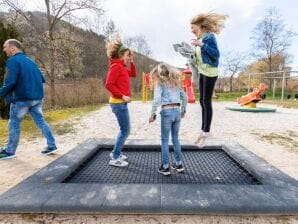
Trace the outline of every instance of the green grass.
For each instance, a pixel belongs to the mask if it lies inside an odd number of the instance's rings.
[[[272,99],[272,93],[270,92],[266,93],[266,99],[262,100],[261,103],[270,104],[275,104],[275,105],[287,108],[298,108],[298,101],[293,100],[293,96],[292,99],[284,99],[283,103],[282,101],[281,103],[281,98],[280,93],[275,95],[275,99]],[[236,102],[238,97],[239,98],[247,94],[247,92],[230,92],[232,93],[226,92],[228,93],[216,93],[216,94],[218,97],[218,99],[215,99],[212,101],[216,102],[227,101],[231,101]],[[287,96],[287,94],[284,95]],[[198,97],[198,95],[195,96]]]
[[[102,105],[92,105],[76,108],[67,108],[44,111],[44,116],[46,120],[50,125],[51,128],[55,134],[62,135],[67,133],[74,132],[73,125],[74,127],[74,123],[67,120],[70,118],[82,115],[89,112],[99,109]],[[22,123],[21,136],[22,138],[31,139],[37,136],[41,136],[40,130],[36,126],[29,115],[26,115]],[[0,119],[0,142],[3,143],[7,141],[7,136],[8,135],[7,122],[9,121]]]
[[[237,98],[241,98],[240,97],[247,94],[247,92],[228,92],[226,93],[216,93],[216,94],[218,98],[213,100],[215,101],[214,102],[228,101],[232,101],[236,102]],[[197,95],[196,97],[198,97]]]
[[[290,99],[286,99],[287,94],[289,93],[285,93],[285,97],[284,102],[281,102],[281,93],[279,92],[278,91],[275,95],[275,99],[272,99],[272,92],[267,91],[266,94],[266,99],[261,101],[261,103],[270,104],[275,104],[275,105],[287,108],[298,108],[298,101],[293,101],[293,96],[294,94],[292,92],[292,98]],[[226,92],[224,93],[217,93],[215,94],[219,97],[217,99],[213,99],[214,102],[221,102],[226,101],[237,102],[237,98],[239,98],[247,94],[247,92]],[[137,93],[136,92],[133,96],[133,100],[137,100],[141,101],[142,99],[142,95]],[[148,97],[148,101],[152,100],[153,97],[152,92]],[[199,95],[196,91],[195,96],[195,97],[198,102],[199,96]]]

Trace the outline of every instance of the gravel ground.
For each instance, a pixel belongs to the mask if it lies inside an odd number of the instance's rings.
[[[224,108],[234,103],[227,102],[217,102],[213,104],[214,112],[214,117],[211,129],[213,140],[226,141],[234,141],[244,146],[257,155],[265,160],[272,165],[298,180],[298,109],[277,108],[277,112],[273,113],[247,113],[230,111]],[[72,132],[56,137],[57,143],[59,150],[56,156],[42,156],[39,152],[45,145],[45,139],[26,140],[22,140],[17,151],[17,157],[14,159],[0,162],[0,193],[4,192],[49,163],[70,150],[88,138],[114,138],[119,130],[115,119],[108,105],[99,110],[92,112],[80,117],[76,117],[66,122],[74,123]],[[170,215],[92,215],[88,216],[84,215],[53,215],[49,214],[33,215],[16,215],[0,215],[0,223],[118,223],[261,223],[298,223],[298,216],[260,216],[256,217],[240,216],[210,216]],[[149,124],[148,121],[151,109],[151,103],[132,102],[129,106],[132,127],[130,139],[153,139],[159,142],[160,136],[160,117],[158,116],[156,122]],[[200,114],[200,108],[198,104],[188,104],[186,117],[182,120],[179,139],[194,142],[199,133],[201,117]],[[267,107],[270,105],[261,105]]]

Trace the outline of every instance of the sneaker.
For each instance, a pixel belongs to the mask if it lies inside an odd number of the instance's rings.
[[[173,170],[175,170],[180,173],[184,171],[184,167],[181,165],[179,165],[173,164],[172,167]]]
[[[199,148],[203,148],[205,145],[207,139],[210,138],[210,132],[203,132],[202,136],[200,140],[197,145],[198,145]]]
[[[0,160],[9,159],[16,157],[17,156],[13,153],[9,153],[7,152],[3,149],[1,149],[0,152]]]
[[[128,166],[128,162],[123,160],[119,158],[117,159],[112,159],[109,161],[109,165],[119,167],[123,167]]]
[[[198,144],[200,141],[202,137],[203,133],[204,132],[200,132],[200,133],[197,139],[194,143],[194,144]]]
[[[47,147],[43,150],[40,152],[44,155],[47,155],[55,153],[57,151],[57,147],[55,146],[53,147]]]
[[[162,164],[158,170],[158,172],[162,174],[163,175],[167,176],[170,175],[170,171],[169,167],[167,168],[163,168],[163,166]]]
[[[122,160],[126,160],[127,158],[127,156],[122,154],[121,154],[119,158]],[[109,155],[112,161],[113,160],[114,160],[112,151]]]

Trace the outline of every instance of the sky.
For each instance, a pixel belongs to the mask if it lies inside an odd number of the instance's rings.
[[[223,30],[217,37],[219,48],[223,58],[225,52],[234,51],[246,53],[253,51],[251,37],[252,31],[256,25],[264,16],[266,9],[273,7],[277,8],[283,19],[290,29],[298,33],[297,13],[298,1],[294,0],[210,0],[127,0],[105,0],[104,7],[106,12],[105,17],[114,21],[116,28],[120,30],[122,38],[140,35],[144,35],[153,53],[152,57],[157,60],[165,62],[175,66],[184,67],[187,60],[173,50],[173,44],[184,41],[190,43],[192,38],[194,37],[190,30],[189,22],[192,17],[199,13],[211,11],[229,15]],[[293,70],[298,70],[298,37],[295,37],[288,52],[293,56],[293,61],[290,65]],[[36,0],[26,0],[27,8],[34,11],[37,7]]]
[[[298,17],[297,15],[298,1],[292,0],[210,0],[153,0],[149,1],[139,0],[107,0],[105,4],[106,11],[107,16],[115,22],[116,27],[120,29],[123,36],[132,36],[141,34],[145,36],[153,52],[153,57],[158,60],[177,66],[185,67],[186,59],[174,51],[172,45],[184,41],[190,43],[193,35],[190,31],[189,20],[198,13],[213,11],[220,13],[227,14],[229,17],[222,32],[217,37],[219,48],[222,54],[232,50],[240,52],[249,52],[253,50],[251,37],[252,31],[256,25],[263,17],[266,10],[270,7],[276,7],[289,28],[290,28],[298,33]],[[293,41],[289,53],[295,56],[291,65],[293,70],[298,70],[298,36]]]

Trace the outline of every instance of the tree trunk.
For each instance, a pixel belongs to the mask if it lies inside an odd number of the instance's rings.
[[[272,73],[268,73],[270,74],[267,76],[271,77],[269,79],[269,90],[272,91],[272,80],[273,74]],[[272,59],[273,58],[269,57],[269,72],[273,72],[272,71]]]
[[[230,92],[234,91],[233,90],[233,76],[231,76],[229,80],[230,84]]]
[[[54,51],[52,41],[51,41],[49,54],[50,68],[50,97],[51,107],[54,107],[56,104],[56,100],[55,83],[55,76],[54,59]]]
[[[52,79],[51,77],[50,84],[50,97],[51,107],[54,107],[56,104],[56,99],[55,84],[55,79]]]

